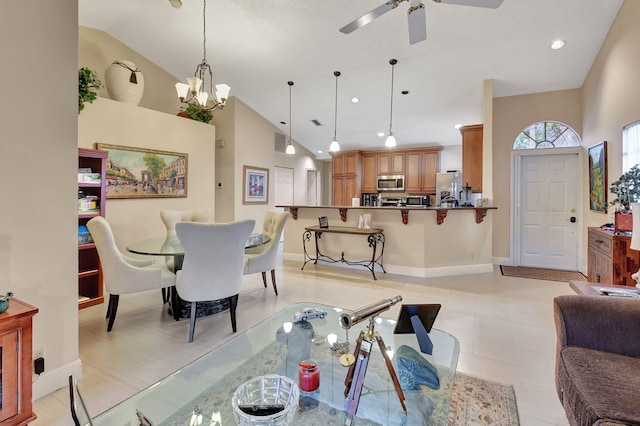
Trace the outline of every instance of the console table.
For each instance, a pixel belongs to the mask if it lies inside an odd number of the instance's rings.
[[[316,227],[306,227],[303,233],[304,261],[302,269],[312,260],[315,265],[319,261],[323,261],[331,263],[336,263],[341,262],[350,265],[358,265],[363,266],[370,270],[374,279],[377,280],[375,273],[375,265],[379,265],[383,272],[386,273],[382,264],[384,251],[385,237],[382,228],[361,228],[349,227],[331,226],[326,228]],[[372,257],[368,260],[351,261],[346,259],[342,250],[340,259],[335,259],[327,255],[321,253],[319,246],[319,241],[322,237],[323,233],[349,234],[366,237],[369,246],[372,250]],[[315,246],[315,257],[310,256],[307,250],[307,242],[311,241],[311,234],[314,234]],[[380,246],[380,250],[378,254],[378,246]]]

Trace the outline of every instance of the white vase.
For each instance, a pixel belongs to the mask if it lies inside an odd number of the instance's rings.
[[[126,60],[117,60],[106,68],[105,75],[105,82],[108,94],[111,99],[135,105],[139,104],[142,98],[144,89],[144,78],[141,72],[133,62]]]

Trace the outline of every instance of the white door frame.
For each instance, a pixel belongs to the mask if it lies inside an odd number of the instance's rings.
[[[510,198],[511,202],[510,209],[510,265],[517,266],[517,262],[520,257],[521,229],[516,225],[519,223],[517,214],[520,204],[520,195],[522,163],[523,157],[530,156],[563,155],[561,154],[577,154],[578,160],[578,165],[577,188],[581,191],[577,201],[578,213],[576,216],[578,221],[577,244],[577,254],[576,263],[579,269],[584,273],[583,254],[583,236],[584,232],[581,222],[585,220],[586,214],[584,213],[583,178],[584,163],[583,156],[584,149],[581,145],[580,147],[532,149],[513,150],[511,154],[511,175],[513,179],[510,191]]]

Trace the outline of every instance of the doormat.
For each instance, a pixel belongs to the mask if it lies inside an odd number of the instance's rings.
[[[554,281],[567,282],[571,280],[582,281],[587,281],[587,278],[582,273],[575,271],[568,271],[526,267],[516,267],[501,265],[500,267],[502,275],[505,276],[534,279]]]

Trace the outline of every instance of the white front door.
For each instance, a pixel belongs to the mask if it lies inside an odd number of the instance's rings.
[[[581,225],[577,222],[580,217],[579,210],[579,197],[581,193],[579,183],[579,160],[577,152],[568,154],[540,155],[521,156],[518,194],[516,198],[516,220],[518,247],[517,266],[523,266],[576,271],[578,267],[578,233]]]

